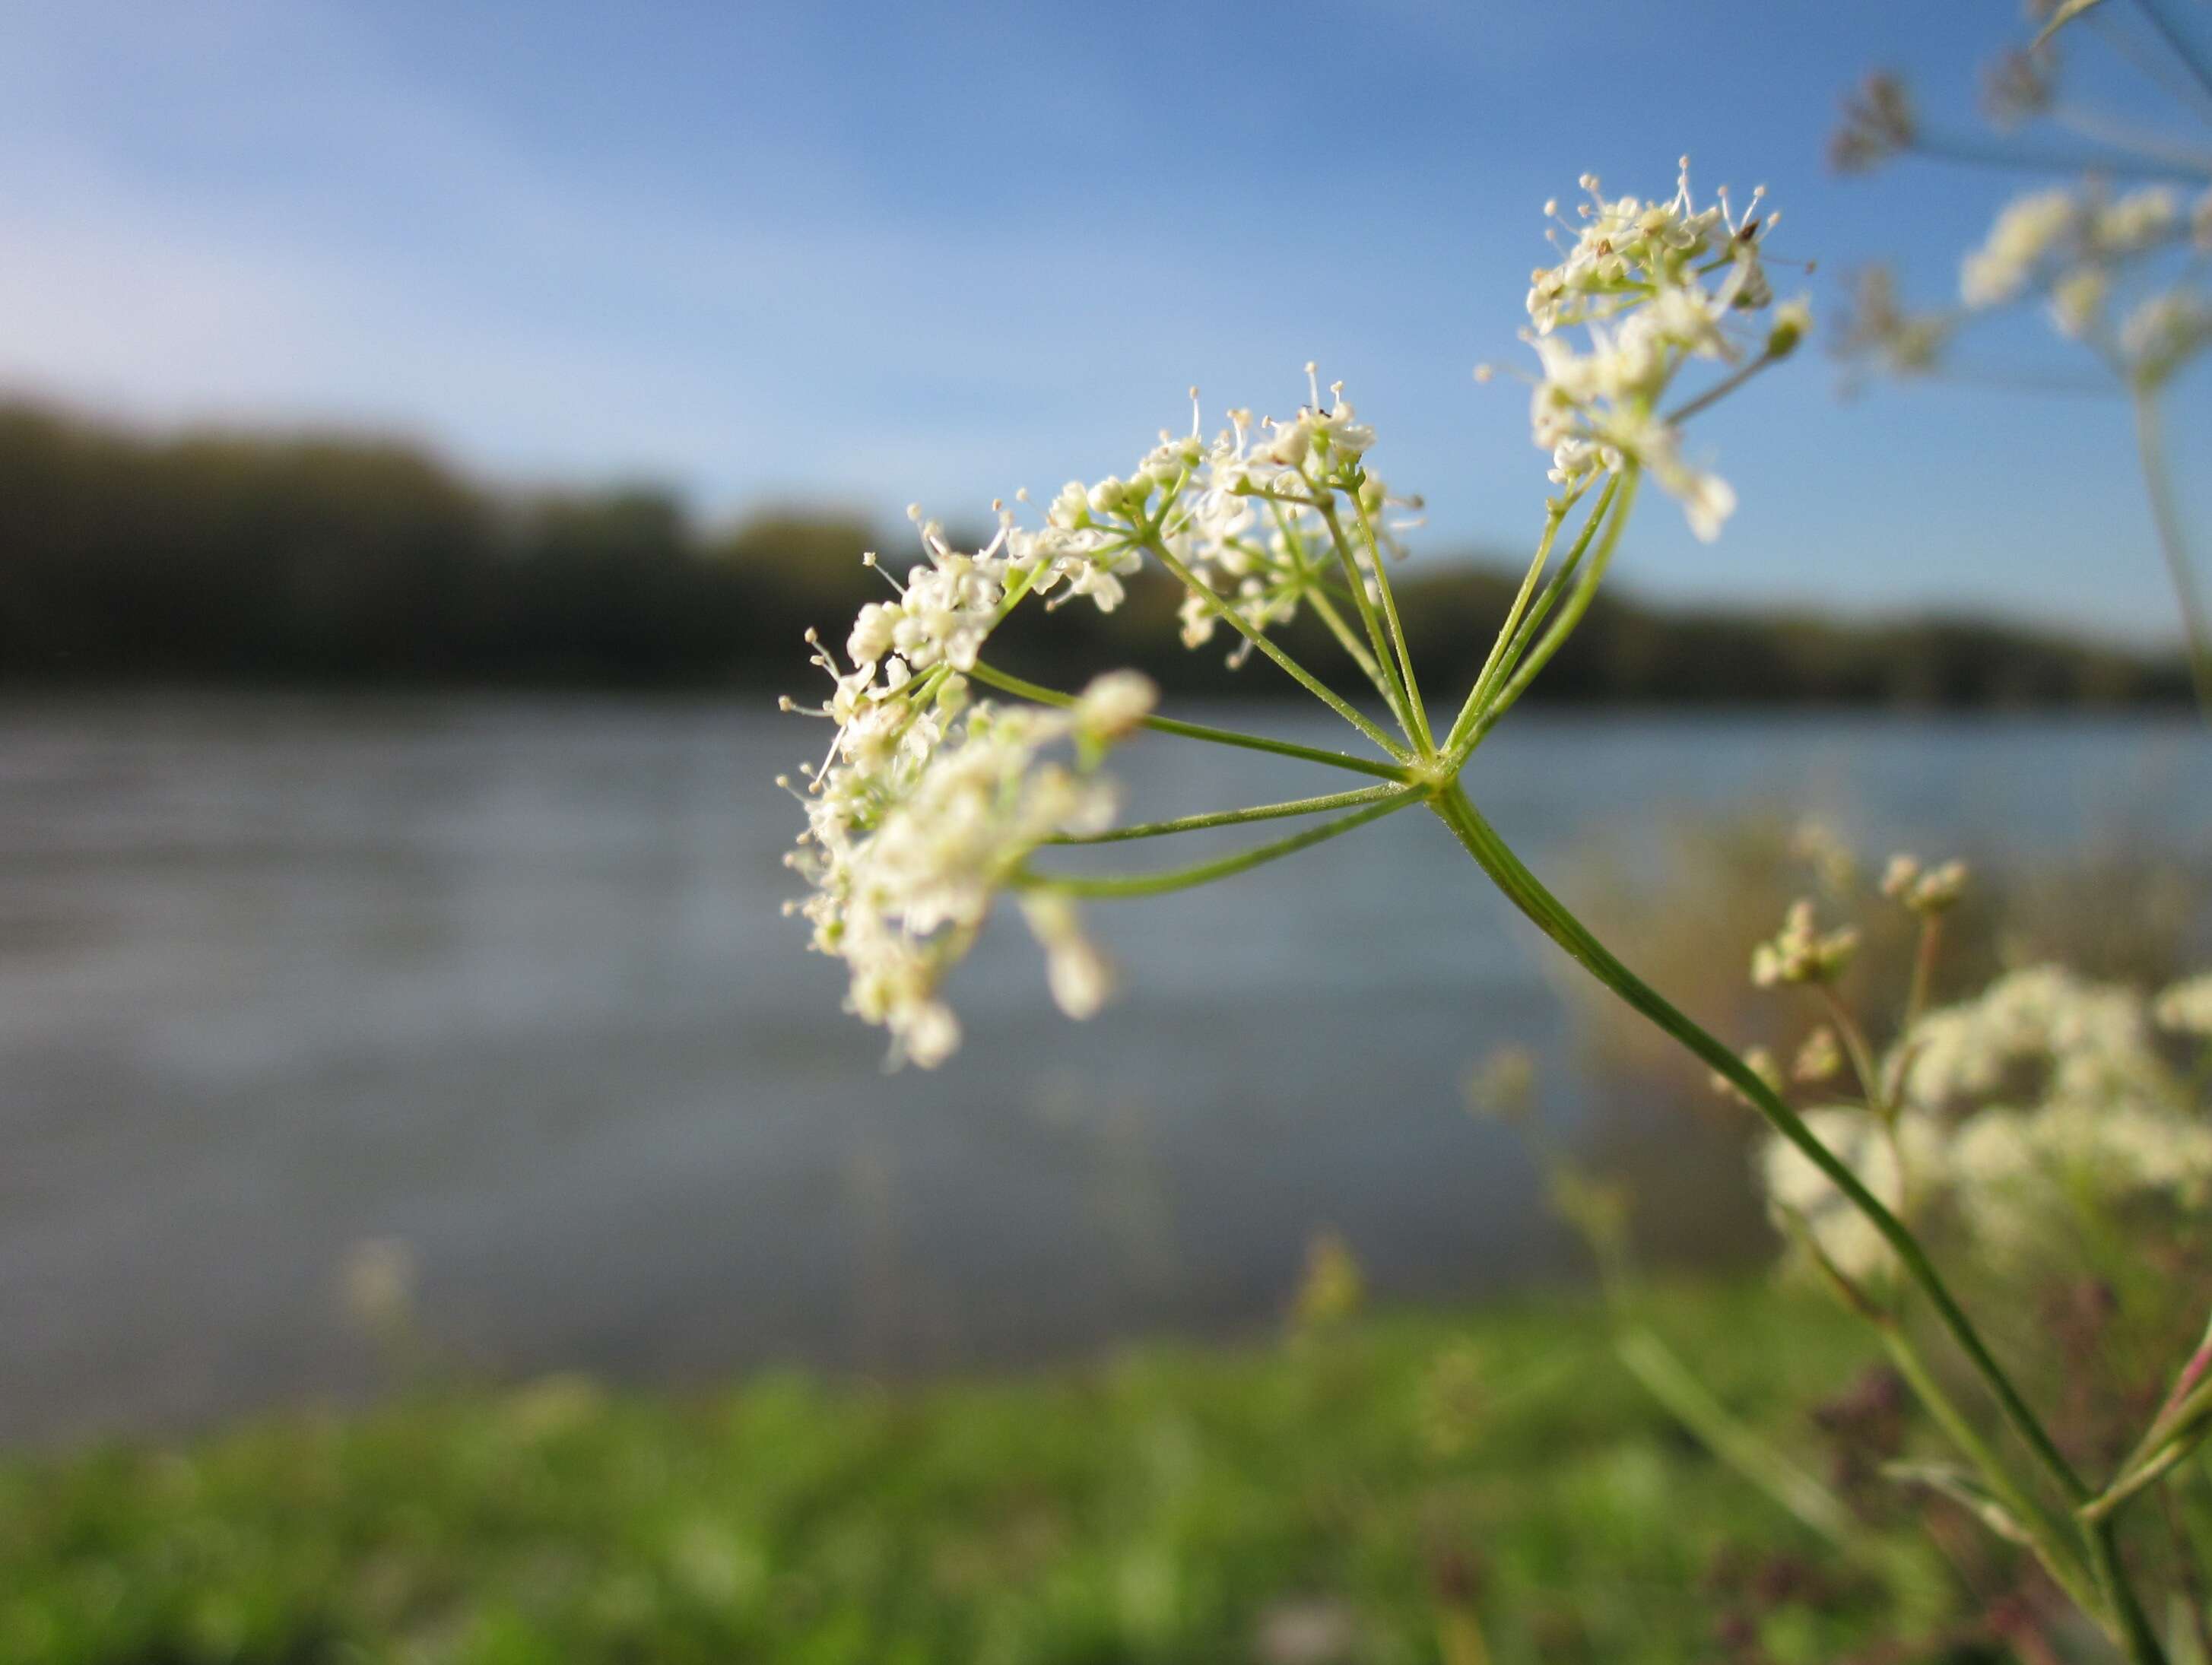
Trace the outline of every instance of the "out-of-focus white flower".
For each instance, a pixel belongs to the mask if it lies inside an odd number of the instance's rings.
[[[1755,946],[1752,958],[1751,979],[1758,987],[1830,981],[1840,975],[1856,952],[1860,937],[1855,927],[1841,927],[1824,933],[1818,928],[1815,904],[1808,898],[1793,902],[1777,936]]]
[[[1903,1088],[1909,1101],[1935,1111],[1998,1092],[2022,1068],[2041,1074],[2044,1097],[2109,1102],[2123,1098],[2169,1099],[2175,1091],[2150,1043],[2149,1015],[2140,995],[2123,986],[2092,983],[2057,965],[2011,972],[1990,985],[1979,997],[1926,1015],[1908,1036]]]
[[[1856,1281],[1884,1278],[1894,1270],[1894,1255],[1877,1230],[1805,1153],[1778,1135],[1770,1135],[1759,1148],[1757,1174],[1771,1209],[1800,1220],[1822,1253],[1842,1274]],[[1944,1156],[1942,1136],[1929,1119],[1912,1114],[1899,1118],[1892,1135],[1866,1109],[1832,1106],[1805,1112],[1803,1121],[1814,1137],[1893,1213],[1904,1209],[1907,1180],[1917,1195],[1937,1179]]]
[[[2119,331],[2122,353],[2137,382],[2153,387],[2165,382],[2212,342],[2212,300],[2193,289],[2176,289],[2149,296],[2130,313]]]
[[[2064,189],[2053,189],[2023,194],[2001,210],[1982,246],[1966,256],[1961,270],[1960,294],[1967,307],[1992,307],[2015,299],[2026,289],[2041,262],[2077,235],[2081,213],[2075,191]]]
[[[1842,1066],[1843,1056],[1836,1030],[1830,1024],[1822,1024],[1811,1031],[1802,1044],[1793,1063],[1792,1074],[1796,1080],[1810,1085],[1831,1079]]]
[[[1901,852],[1890,857],[1880,884],[1881,894],[1923,915],[1939,914],[1954,906],[1963,894],[1969,871],[1963,861],[1954,860],[1924,869],[1916,857]]]
[[[2158,994],[2153,1011],[2158,1025],[2168,1030],[2212,1038],[2212,974],[2203,974],[2172,985]]]
[[[1951,1142],[1951,1178],[1958,1207],[1985,1252],[2002,1257],[2027,1253],[2070,1217],[2087,1197],[2109,1205],[2145,1196],[2164,1197],[2180,1208],[2199,1211],[2212,1194],[2212,1130],[2200,1121],[2133,1103],[2098,1103],[2063,1099],[2032,1111],[1987,1109],[1960,1125]]]
[[[2150,186],[2112,199],[2094,185],[2042,190],[2017,197],[2000,212],[1982,246],[1966,256],[1961,266],[1960,296],[1968,308],[1986,308],[2014,301],[2033,290],[2048,294],[2052,320],[2063,334],[2080,339],[2099,333],[2120,271],[2132,263],[2196,234],[2199,218],[2212,226],[2212,215],[2203,204],[2185,221],[2179,197],[2166,186]],[[2141,350],[2129,349],[2131,361],[2142,358]]]
[[[1901,1083],[1905,1116],[1936,1132],[1941,1152],[1924,1168],[1908,1156],[1916,1198],[1943,1198],[1983,1253],[2002,1263],[2047,1243],[2068,1241],[2082,1208],[2123,1208],[2148,1200],[2192,1210],[2212,1200],[2212,1126],[2153,1045],[2151,1004],[2125,986],[2094,983],[2053,965],[2008,974],[1975,998],[1930,1014],[1914,1026],[1888,1064]],[[2156,1008],[2164,1022],[2166,998],[2212,1022],[2212,977],[2176,986]]]
[[[1082,931],[1075,908],[1065,896],[1047,890],[1025,894],[1022,899],[1022,909],[1032,932],[1046,951],[1048,987],[1055,1002],[1070,1018],[1085,1019],[1096,1015],[1110,996],[1116,981],[1111,963]]]
[[[1081,694],[1073,709],[1076,733],[1089,739],[1109,743],[1123,739],[1149,716],[1157,704],[1158,690],[1150,678],[1131,670],[1108,672],[1094,679]]]
[[[2087,337],[2101,319],[2112,286],[2112,276],[2106,268],[2094,266],[2080,268],[2060,277],[2052,286],[2051,302],[2052,320],[2062,333],[2075,340]]]
[[[2181,219],[2179,201],[2170,188],[2156,185],[2142,188],[2112,202],[2096,206],[2089,215],[2087,234],[2090,247],[2106,257],[2123,257],[2155,246],[2169,240],[2179,227]]]

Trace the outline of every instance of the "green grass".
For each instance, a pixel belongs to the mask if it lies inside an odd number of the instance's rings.
[[[1492,1660],[1711,1661],[1717,1617],[1737,1601],[1714,1570],[1795,1560],[1813,1597],[1757,1616],[1768,1658],[1826,1661],[1881,1635],[1916,1634],[1952,1599],[1936,1578],[1856,1574],[1677,1430],[1613,1364],[1593,1307],[1556,1297],[1475,1312],[1363,1317],[1328,1334],[1226,1350],[1147,1345],[1092,1366],[890,1390],[777,1374],[696,1398],[605,1390],[570,1379],[509,1389],[441,1389],[361,1414],[288,1413],[178,1446],[113,1445],[0,1466],[0,1659],[42,1662],[584,1661],[962,1662],[1439,1660],[1452,1611],[1478,1614]],[[1830,1309],[1745,1285],[1663,1291],[1653,1316],[1730,1403],[1819,1463],[1802,1408],[1865,1359],[1861,1335]],[[1287,1651],[1298,1629],[1339,1637],[1337,1654]]]

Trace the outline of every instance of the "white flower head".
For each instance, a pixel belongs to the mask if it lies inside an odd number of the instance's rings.
[[[1777,216],[1760,216],[1763,187],[1737,215],[1724,193],[1702,210],[1693,204],[1686,158],[1674,196],[1668,200],[1608,197],[1588,175],[1578,227],[1547,205],[1565,258],[1534,274],[1527,302],[1532,325],[1526,336],[1540,362],[1531,398],[1531,437],[1552,455],[1551,481],[1573,489],[1633,463],[1680,501],[1694,535],[1711,541],[1735,507],[1735,493],[1721,477],[1684,461],[1679,427],[1660,411],[1666,396],[1687,367],[1701,361],[1733,367],[1752,357],[1781,358],[1794,351],[1810,320],[1802,301],[1791,302],[1766,329],[1747,331],[1746,321],[1773,303],[1760,246]],[[1586,329],[1586,345],[1573,346],[1557,332],[1575,325]]]

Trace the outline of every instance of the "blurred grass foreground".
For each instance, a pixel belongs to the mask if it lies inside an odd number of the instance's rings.
[[[1035,1377],[887,1389],[781,1374],[697,1398],[610,1392],[565,1376],[507,1390],[435,1389],[359,1415],[293,1412],[173,1449],[118,1444],[0,1469],[0,1658],[53,1662],[553,1661],[1004,1662],[1662,1661],[1972,1658],[1972,1629],[1950,1633],[1963,1594],[1995,1576],[1961,1516],[1952,1565],[1913,1538],[1884,1565],[1850,1565],[1688,1437],[1610,1358],[1589,1300],[1553,1296],[1468,1315],[1345,1316],[1321,1301],[1281,1343],[1218,1352],[1153,1345]],[[1869,1345],[1831,1302],[1727,1283],[1661,1290],[1653,1318],[1716,1370],[1714,1389],[1813,1464],[1834,1437],[1788,1408],[1850,1376]]]

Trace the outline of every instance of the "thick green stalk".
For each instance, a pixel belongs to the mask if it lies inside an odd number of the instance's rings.
[[[1733,1053],[1620,963],[1523,866],[1455,782],[1435,795],[1432,806],[1494,883],[1522,912],[1622,1000],[1731,1083],[1779,1133],[1806,1157],[1881,1234],[1989,1390],[2007,1421],[2074,1506],[2091,1495],[1952,1296],[1919,1243],[1887,1207],[1812,1133],[1796,1113]]]
[[[1054,845],[1089,845],[1129,841],[1356,807],[1401,793],[1404,787],[1380,785],[1370,787],[1241,809],[1197,813],[1175,818],[1117,827],[1094,834],[1063,834],[1046,842]]]
[[[1310,762],[1393,781],[1403,781],[1409,778],[1402,767],[1287,741],[1158,716],[1147,716],[1140,725],[1151,731],[1246,750],[1258,750]],[[1033,702],[1064,708],[1073,705],[1078,696],[1023,679],[980,662],[967,672],[977,682]]]
[[[1099,876],[1042,874],[1027,870],[1016,877],[1018,885],[1085,898],[1131,898],[1165,894],[1233,876],[1335,837],[1401,810],[1423,796],[1425,789],[1409,786],[1362,809],[1286,838],[1183,868],[1148,874]]]

